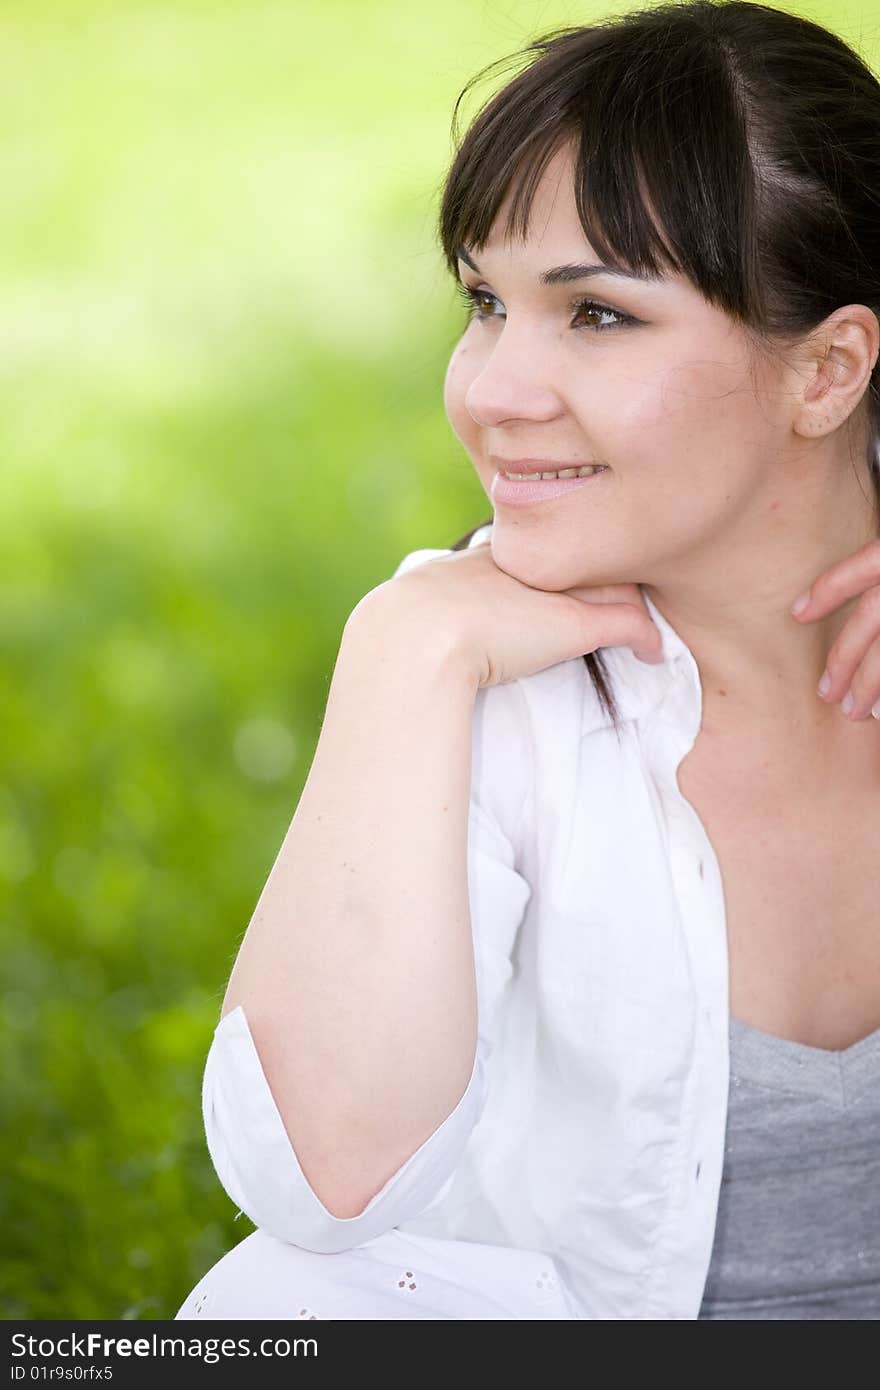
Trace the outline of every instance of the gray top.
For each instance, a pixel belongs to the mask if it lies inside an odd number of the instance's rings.
[[[776,1037],[730,1017],[730,1085],[725,1154],[713,1251],[698,1318],[712,1319],[810,1320],[815,1319],[875,1320],[880,1318],[880,1028],[841,1052],[820,1049]]]

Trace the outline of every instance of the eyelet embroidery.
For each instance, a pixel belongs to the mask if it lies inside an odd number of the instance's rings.
[[[299,1320],[319,1320],[312,1310],[308,1307],[304,1307],[299,1310],[298,1317]]]
[[[398,1279],[397,1286],[400,1289],[406,1289],[407,1292],[416,1290],[418,1285],[414,1282],[414,1275],[413,1271],[405,1271],[402,1278]],[[408,1283],[406,1281],[413,1281]]]
[[[543,1270],[536,1281],[536,1287],[538,1291],[537,1302],[542,1303],[552,1301],[552,1297],[557,1289],[557,1283],[552,1273],[548,1270]]]

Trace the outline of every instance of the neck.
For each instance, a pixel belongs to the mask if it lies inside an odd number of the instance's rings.
[[[706,708],[718,710],[720,700],[731,719],[805,726],[816,731],[850,723],[836,704],[826,705],[816,692],[830,649],[858,603],[859,593],[822,619],[803,623],[789,613],[794,599],[824,571],[880,535],[880,481],[865,468],[857,472],[849,466],[815,470],[795,488],[768,487],[731,530],[710,538],[702,553],[690,552],[682,563],[680,556],[641,585],[690,649],[698,665]]]

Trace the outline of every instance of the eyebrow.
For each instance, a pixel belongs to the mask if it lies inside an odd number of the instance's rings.
[[[660,277],[646,273],[632,272],[598,263],[569,263],[543,271],[538,277],[540,283],[549,286],[588,278],[602,274],[647,283]],[[469,268],[477,273],[482,273],[464,247],[459,247],[456,252],[457,258],[463,261]]]

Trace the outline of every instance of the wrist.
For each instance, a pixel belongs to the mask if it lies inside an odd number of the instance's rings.
[[[424,605],[413,604],[410,597],[388,581],[367,593],[350,613],[343,631],[340,653],[369,655],[370,659],[385,666],[398,666],[404,679],[417,679],[422,674],[447,680],[451,685],[475,694],[481,683],[480,665],[460,632],[448,621]]]

